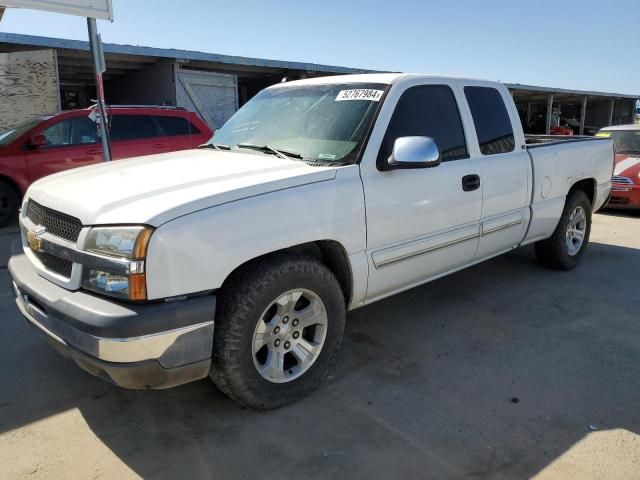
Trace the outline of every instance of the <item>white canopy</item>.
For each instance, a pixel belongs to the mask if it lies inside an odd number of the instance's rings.
[[[14,7],[41,10],[93,18],[113,21],[113,15],[112,0],[0,0],[0,4],[9,7]]]

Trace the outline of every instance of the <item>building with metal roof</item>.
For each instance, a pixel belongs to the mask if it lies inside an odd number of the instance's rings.
[[[198,112],[213,128],[217,128],[241,105],[263,88],[286,79],[295,79],[329,75],[373,72],[375,71],[338,66],[217,54],[204,52],[106,43],[104,49],[107,70],[104,75],[105,89],[108,102],[115,104],[148,104],[181,106]],[[0,99],[20,95],[34,104],[11,108],[27,115],[30,105],[37,109],[37,96],[46,94],[50,100],[57,96],[57,108],[65,109],[86,107],[95,96],[95,84],[88,42],[0,32]],[[577,133],[590,133],[599,127],[633,122],[638,95],[573,90],[515,84],[507,84],[513,95],[526,131],[532,133],[549,133],[555,125],[570,124]],[[35,51],[50,51],[52,61],[44,61]],[[48,77],[38,88],[38,77]],[[11,82],[1,82],[3,77],[11,77]]]

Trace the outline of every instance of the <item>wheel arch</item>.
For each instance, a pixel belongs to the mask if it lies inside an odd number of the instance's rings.
[[[23,191],[19,185],[15,180],[8,176],[3,174],[0,174],[0,182],[3,182],[9,185],[15,192],[20,200],[21,201],[22,200],[24,196],[24,192]]]
[[[345,307],[348,308],[351,302],[353,295],[353,276],[350,262],[346,250],[339,241],[324,239],[291,246],[266,253],[250,259],[239,265],[226,277],[222,285],[221,289],[223,289],[229,280],[235,273],[251,264],[274,254],[281,253],[299,254],[308,256],[316,259],[325,265],[335,276],[342,290],[345,300]]]
[[[591,178],[587,178],[576,182],[572,185],[567,194],[567,199],[571,193],[575,191],[583,191],[587,196],[593,208],[596,197],[597,190],[597,184],[595,179]]]

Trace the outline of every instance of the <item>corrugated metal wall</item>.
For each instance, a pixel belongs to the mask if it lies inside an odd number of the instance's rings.
[[[233,75],[222,74],[211,72],[181,69],[176,66],[176,101],[178,106],[197,112],[212,129],[220,128],[235,112],[238,107],[237,77]]]

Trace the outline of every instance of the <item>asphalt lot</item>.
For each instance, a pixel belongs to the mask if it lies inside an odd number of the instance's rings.
[[[640,216],[599,214],[594,217],[592,242],[579,267],[571,272],[554,272],[538,266],[530,246],[349,314],[345,342],[327,384],[311,396],[291,406],[268,413],[239,408],[206,380],[166,391],[126,391],[91,376],[56,354],[21,318],[15,308],[5,265],[16,228],[0,231],[0,478],[331,478],[403,479],[444,478],[640,478],[640,374]]]

